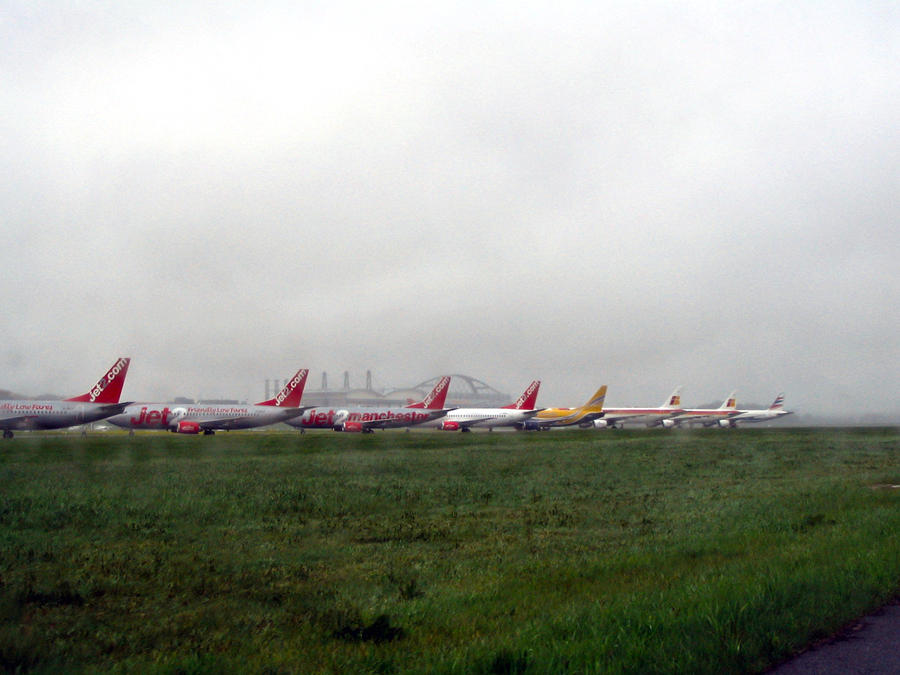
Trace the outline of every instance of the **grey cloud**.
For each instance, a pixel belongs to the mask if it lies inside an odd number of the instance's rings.
[[[203,391],[261,398],[264,378],[289,376],[300,365],[334,374],[371,368],[380,382],[408,385],[442,372],[466,372],[513,393],[540,376],[543,404],[575,404],[605,381],[616,405],[656,403],[682,383],[687,404],[718,399],[734,388],[758,402],[786,389],[789,402],[810,412],[833,413],[845,407],[898,415],[898,373],[897,184],[897,10],[888,3],[661,5],[582,4],[379,6],[340,3],[316,10],[273,2],[257,7],[190,3],[178,9],[116,3],[55,13],[15,5],[0,27],[0,62],[12,85],[0,95],[4,182],[0,197],[11,241],[0,254],[8,302],[0,324],[9,343],[2,387],[24,392],[81,390],[118,353],[134,357],[128,396],[155,397]]]

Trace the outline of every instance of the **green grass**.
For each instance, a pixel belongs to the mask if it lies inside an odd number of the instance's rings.
[[[895,429],[835,430],[743,430],[511,433],[231,433],[210,437],[22,434],[0,445],[0,670],[15,672],[488,673],[758,672],[895,596],[900,586],[900,491],[876,486],[900,483],[900,433]]]

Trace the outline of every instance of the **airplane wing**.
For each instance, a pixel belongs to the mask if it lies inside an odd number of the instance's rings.
[[[524,430],[543,430],[550,429],[556,421],[551,419],[542,419],[535,417],[531,417],[513,425],[515,429]]]
[[[504,426],[511,426],[515,428],[521,428],[527,422],[529,422],[539,413],[547,408],[538,408],[526,411],[517,411],[519,414],[519,418],[511,422],[502,416],[493,417],[467,421],[462,421],[458,422],[460,429],[469,429],[475,426],[481,427]]]
[[[679,426],[683,419],[679,419],[678,414],[674,414],[655,419],[647,422],[646,425],[649,428],[660,426],[666,427]]]
[[[253,428],[281,422],[298,416],[313,406],[280,409],[281,416],[277,419],[273,420],[262,421],[259,416],[247,415],[238,417],[201,420],[197,420],[200,430],[235,430]]]
[[[401,428],[407,426],[411,426],[409,422],[403,420],[391,419],[387,419],[385,420],[376,420],[360,422],[360,424],[364,430],[373,429]]]
[[[316,406],[302,406],[298,407],[293,407],[280,410],[283,414],[281,421],[288,419],[292,419],[296,417],[301,415],[308,410],[309,410]]]
[[[109,404],[100,405],[97,411],[103,413],[105,417],[109,417],[115,415],[123,413],[128,406],[133,405],[134,402],[123,402],[125,403]]]
[[[526,422],[530,424],[536,422],[540,423],[542,421],[534,419],[537,414],[547,409],[548,408],[538,408],[522,413],[522,419],[513,424],[514,427],[519,428]],[[542,426],[552,423],[552,420],[547,420],[547,424],[542,424]]]
[[[523,413],[523,418],[528,419],[533,417],[547,408],[538,408]]]
[[[439,410],[428,410],[429,416],[425,419],[413,422],[400,417],[372,420],[358,421],[364,430],[375,429],[401,428],[416,425],[442,417],[456,408],[453,408],[446,408]]]
[[[256,426],[254,418],[250,416],[226,419],[215,419],[211,420],[197,421],[198,426],[202,430],[232,430],[249,428],[251,426]]]
[[[484,418],[476,420],[459,421],[455,422],[459,425],[459,430],[468,430],[475,426],[491,426],[491,422],[495,421],[498,418],[492,417],[490,418]]]

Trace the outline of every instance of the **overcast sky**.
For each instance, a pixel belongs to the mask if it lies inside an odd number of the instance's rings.
[[[121,355],[133,357],[124,399],[163,399],[178,395],[261,399],[266,378],[285,378],[307,366],[315,389],[324,370],[336,386],[347,369],[357,387],[371,368],[376,387],[412,385],[442,373],[466,373],[517,397],[532,378],[543,379],[539,405],[578,405],[605,382],[610,405],[656,405],[681,383],[685,406],[720,400],[737,388],[739,402],[766,403],[785,390],[789,408],[816,415],[845,408],[900,416],[900,7],[894,1],[838,2],[181,2],[109,1],[61,3],[0,0],[0,210],[3,234],[0,386],[26,395],[82,393]]]

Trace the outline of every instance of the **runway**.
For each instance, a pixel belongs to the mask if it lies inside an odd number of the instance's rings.
[[[769,672],[777,675],[876,675],[900,672],[900,596],[892,603],[846,627],[835,636],[817,645]]]

